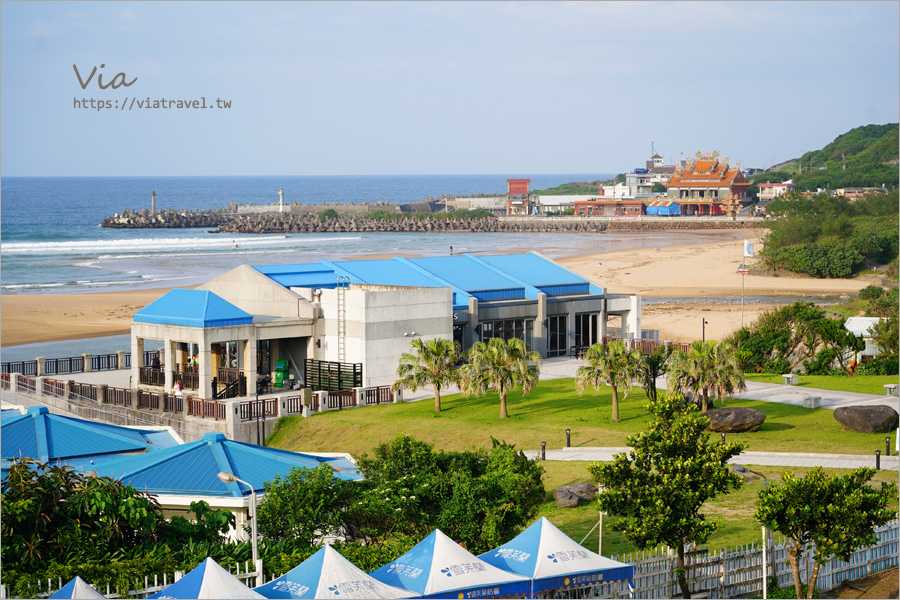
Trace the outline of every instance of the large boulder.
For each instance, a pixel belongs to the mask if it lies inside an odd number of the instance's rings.
[[[765,420],[767,415],[760,411],[748,408],[730,407],[709,410],[704,415],[710,419],[709,430],[716,432],[736,433],[741,432],[749,432],[758,431],[760,427]]]
[[[834,418],[845,428],[864,433],[889,433],[897,429],[900,418],[897,411],[887,405],[877,405],[873,406],[856,406],[840,407],[834,410]]]
[[[581,502],[590,502],[595,501],[598,488],[590,484],[583,483],[581,484],[575,484],[558,487],[554,492],[554,496],[558,507],[576,507]]]

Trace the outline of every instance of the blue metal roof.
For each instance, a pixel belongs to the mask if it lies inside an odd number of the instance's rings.
[[[487,267],[469,254],[450,257],[434,257],[413,259],[409,261],[424,269],[437,274],[455,287],[465,291],[482,301],[516,299],[525,297],[525,288],[520,284]]]
[[[452,287],[454,294],[454,308],[464,307],[470,295],[484,301],[536,298],[539,291],[551,296],[603,293],[587,280],[534,253],[485,256],[461,255],[406,259],[401,257],[377,260],[343,261],[285,265],[258,266],[254,268],[286,287],[334,288],[339,275],[348,277],[351,283],[362,283],[416,287]]]
[[[583,293],[587,293],[588,281],[574,273],[534,253],[495,255],[478,257],[485,262],[517,279],[537,288],[578,285],[586,287]]]
[[[111,477],[137,489],[159,494],[229,496],[242,497],[247,486],[236,483],[225,484],[216,475],[222,471],[230,472],[251,484],[258,493],[264,491],[265,483],[272,480],[278,475],[286,476],[293,467],[314,468],[324,463],[332,466],[338,478],[358,480],[362,478],[355,465],[346,459],[319,457],[228,440],[224,434],[205,434],[201,440],[146,454],[129,457],[94,466],[98,475]]]
[[[137,430],[94,422],[81,419],[50,414],[46,407],[31,407],[25,415],[3,419],[0,440],[0,455],[5,459],[28,457],[44,462],[52,460],[147,451],[153,445],[145,436],[143,430]]]
[[[248,324],[252,324],[252,315],[235,306],[212,292],[204,290],[173,289],[155,301],[134,314],[134,322],[140,322],[205,328]]]

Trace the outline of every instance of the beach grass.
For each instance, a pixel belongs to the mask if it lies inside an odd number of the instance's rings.
[[[611,422],[611,393],[609,387],[577,395],[573,379],[544,380],[526,397],[515,391],[508,396],[509,418],[500,420],[498,395],[490,393],[478,398],[456,395],[442,396],[442,413],[433,413],[433,399],[371,407],[358,410],[331,411],[305,419],[299,416],[282,418],[268,442],[271,446],[298,451],[348,452],[356,456],[372,452],[376,446],[402,433],[427,441],[444,450],[466,450],[491,447],[491,437],[511,443],[523,450],[538,450],[543,440],[550,449],[565,447],[565,429],[571,429],[571,444],[575,447],[623,447],[627,436],[645,430],[650,421],[645,407],[649,400],[642,388],[635,387],[625,399],[620,399],[620,422]],[[845,431],[833,417],[833,411],[751,400],[729,400],[719,405],[754,408],[766,413],[768,418],[757,433],[729,434],[729,440],[748,442],[748,450],[870,455],[884,445],[884,435]],[[858,377],[807,378],[806,385],[821,387],[851,385],[854,390],[879,393],[890,377]]]

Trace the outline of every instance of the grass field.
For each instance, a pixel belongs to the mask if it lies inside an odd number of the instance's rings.
[[[764,481],[758,475],[747,473],[745,477],[745,483],[741,489],[711,500],[704,505],[703,512],[709,520],[719,524],[719,528],[709,540],[708,545],[712,551],[760,541],[761,527],[753,517],[756,499]],[[546,502],[541,513],[568,535],[580,543],[598,521],[598,508],[596,504],[585,504],[575,508],[557,508],[554,502]],[[589,463],[577,461],[547,461],[542,463],[545,469],[544,483],[550,497],[552,490],[559,486],[574,483],[594,483],[588,471]],[[610,526],[617,519],[604,515],[603,555],[620,554],[636,551],[635,546],[621,534],[612,530]],[[799,476],[805,474],[808,469],[748,465],[753,470],[766,476],[771,486],[777,484],[783,472],[790,471]],[[879,471],[875,477],[875,481],[897,483],[898,475],[896,471]],[[585,547],[596,552],[598,548],[598,533],[595,529],[583,543]],[[851,470],[839,469],[824,469],[828,474],[848,474]]]
[[[570,428],[573,447],[627,446],[626,436],[645,430],[650,421],[644,406],[649,402],[642,388],[634,388],[628,397],[620,402],[620,423],[610,422],[611,394],[608,388],[578,396],[572,379],[545,380],[525,398],[515,391],[508,396],[509,419],[499,419],[499,402],[495,393],[472,399],[458,395],[442,396],[442,413],[434,414],[432,398],[416,402],[328,412],[305,419],[301,417],[281,418],[267,445],[298,451],[348,452],[355,456],[370,454],[377,445],[403,433],[434,444],[438,450],[466,450],[491,447],[491,437],[513,443],[519,450],[538,449],[544,440],[551,449],[565,446],[565,429]],[[765,412],[768,417],[758,433],[728,434],[729,441],[746,441],[749,450],[872,455],[875,449],[884,449],[884,435],[845,431],[832,416],[834,411],[747,400],[729,400],[723,405],[749,407]],[[758,541],[760,529],[752,515],[761,480],[749,474],[742,490],[710,501],[703,512],[721,526],[709,543],[711,550]],[[579,543],[598,520],[597,504],[568,509],[557,509],[549,492],[562,484],[592,482],[585,462],[567,461],[543,462],[548,500],[540,512]],[[800,385],[881,394],[885,383],[897,380],[890,377],[800,377]],[[636,550],[622,535],[608,528],[613,518],[604,518],[603,555],[620,554]],[[774,483],[785,469],[778,467],[752,467]],[[878,481],[897,481],[897,471],[881,471],[877,476]],[[583,544],[596,552],[598,547],[597,530]],[[780,382],[780,376],[753,376],[751,380]]]
[[[611,395],[608,387],[578,396],[572,379],[546,380],[524,398],[517,392],[510,393],[508,399],[509,418],[500,420],[498,395],[492,393],[479,398],[468,398],[458,395],[442,396],[442,413],[434,414],[431,400],[329,412],[306,419],[299,417],[282,418],[268,443],[276,447],[298,451],[337,451],[360,455],[402,432],[435,444],[439,449],[460,450],[491,447],[491,436],[515,444],[518,449],[538,449],[544,440],[549,448],[559,448],[565,445],[565,429],[571,429],[572,446],[580,447],[626,446],[626,436],[644,430],[649,422],[645,407],[648,400],[642,388],[634,388],[628,397],[620,402],[620,422],[610,421]],[[748,450],[852,454],[869,454],[884,447],[884,435],[846,431],[833,419],[833,411],[749,400],[728,400],[723,405],[754,408],[768,414],[760,432],[730,435],[729,439],[748,442]],[[854,391],[881,390],[890,377],[801,377],[801,384],[830,387],[853,385]]]
[[[798,375],[798,386],[831,390],[883,395],[885,384],[898,383],[898,376],[856,376],[852,377],[838,376],[818,376]],[[782,374],[746,374],[746,380],[768,383],[782,383]]]

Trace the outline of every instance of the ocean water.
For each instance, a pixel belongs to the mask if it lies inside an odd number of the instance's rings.
[[[449,251],[479,253],[539,250],[552,259],[582,253],[677,245],[699,240],[738,239],[732,231],[586,234],[444,233],[279,234],[253,235],[209,234],[206,229],[103,229],[99,225],[103,218],[124,210],[149,208],[151,188],[156,191],[156,208],[197,209],[218,208],[230,202],[264,204],[278,201],[278,187],[284,187],[286,203],[374,202],[407,203],[447,194],[505,194],[506,179],[520,175],[452,175],[440,176],[201,177],[0,178],[0,291],[4,294],[58,294],[124,290],[155,287],[175,287],[201,283],[242,264],[258,265],[337,260],[376,254],[446,255]],[[103,338],[41,343],[3,349],[2,361],[29,360],[36,356],[56,357],[129,350],[128,335]],[[569,182],[609,179],[611,174],[564,174],[560,175],[531,175],[532,189],[543,189]]]
[[[155,189],[157,209],[205,209],[226,206],[229,202],[267,204],[278,200],[278,188],[284,188],[285,201],[309,204],[363,202],[411,203],[446,194],[505,194],[507,178],[520,175],[445,175],[437,176],[304,176],[282,177],[164,177],[4,178],[0,181],[2,209],[0,256],[0,290],[4,294],[43,293],[75,293],[197,284],[241,264],[261,265],[289,262],[311,262],[326,258],[350,258],[367,254],[414,253],[424,255],[446,253],[452,244],[455,252],[485,252],[510,250],[558,247],[571,253],[574,248],[588,247],[596,236],[573,236],[498,234],[357,234],[222,235],[208,233],[206,229],[101,229],[101,219],[127,209],[150,208],[150,191]],[[590,181],[610,178],[611,174],[566,174],[558,175],[531,175],[532,189],[542,189],[573,181]]]

